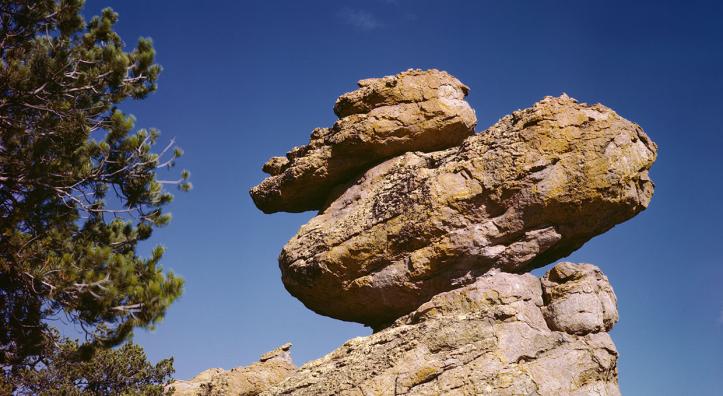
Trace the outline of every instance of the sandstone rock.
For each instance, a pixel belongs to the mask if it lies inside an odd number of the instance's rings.
[[[337,99],[334,109],[335,114],[341,118],[354,114],[367,113],[376,108],[404,103],[419,103],[437,98],[447,98],[462,100],[469,92],[469,88],[447,73],[433,69],[425,71],[411,69],[396,75],[379,78],[372,78],[358,81],[359,89],[343,95]]]
[[[434,151],[458,145],[467,137],[473,134],[476,121],[475,113],[464,99],[469,89],[456,79],[445,72],[434,70],[409,70],[394,76],[359,81],[360,89],[342,96],[336,103],[335,110],[341,118],[330,128],[318,128],[313,131],[309,145],[294,148],[284,157],[273,157],[264,165],[263,170],[271,175],[250,191],[255,204],[266,213],[281,211],[295,212],[318,209],[322,207],[334,187],[345,182],[384,160],[409,151]]]
[[[577,294],[587,294],[592,284],[599,290],[612,291],[604,276],[593,266],[564,263],[551,270],[561,273],[573,272],[579,281],[564,282],[566,291],[543,294],[540,280],[529,274],[522,275],[493,271],[482,276],[467,286],[437,295],[413,312],[399,319],[391,326],[370,336],[352,339],[336,350],[320,359],[305,364],[285,380],[262,394],[269,395],[479,395],[619,395],[617,380],[617,350],[603,327],[570,333],[549,328],[542,312],[574,313],[576,300],[567,297]],[[567,323],[578,329],[587,327],[587,318],[572,314]],[[563,301],[569,309],[558,311],[547,308]],[[556,274],[547,273],[543,282],[558,278]],[[589,309],[588,304],[581,299],[580,311]],[[612,316],[615,307],[614,303],[606,307]]]
[[[179,380],[169,385],[175,389],[174,396],[255,396],[277,384],[297,370],[291,359],[290,352],[291,344],[287,343],[272,351],[261,356],[260,361],[249,366],[235,368],[228,371],[219,368],[215,368],[204,371],[192,379],[187,381]]]
[[[285,287],[308,307],[320,314],[370,325],[378,329],[413,310],[437,294],[468,284],[491,269],[519,273],[545,265],[574,251],[591,238],[634,216],[648,205],[654,189],[647,172],[656,158],[656,146],[639,127],[601,104],[588,105],[565,96],[545,98],[530,108],[511,113],[481,134],[467,138],[461,146],[431,153],[409,152],[375,166],[360,177],[336,189],[328,204],[286,244],[279,259]],[[290,163],[283,174],[267,180],[254,191],[281,191],[287,184],[274,184],[284,180],[304,183],[323,194],[329,188],[328,179],[299,177],[302,162],[313,157],[289,155]],[[366,93],[353,94],[338,107],[341,115],[367,109],[359,103],[388,103],[380,82],[374,82]],[[331,142],[353,129],[344,127],[334,132],[320,132],[318,141]],[[397,136],[418,136],[399,129]],[[378,110],[390,109],[386,106],[373,108],[366,117]],[[292,200],[293,193],[277,195]],[[346,125],[354,113],[339,122]],[[348,138],[365,135],[361,130]],[[561,329],[569,329],[568,324],[560,323]],[[554,294],[556,287],[550,286],[547,290]],[[348,140],[340,139],[339,148]],[[344,155],[357,161],[356,155]],[[565,308],[563,303],[552,311]]]
[[[411,70],[395,76],[359,81],[360,88],[339,98],[334,109],[340,120],[331,128],[315,129],[308,145],[292,149],[285,157],[272,157],[262,168],[271,176],[250,191],[257,206],[265,212],[321,209],[283,248],[279,260],[285,287],[308,307],[320,314],[373,326],[374,335],[352,339],[333,352],[294,371],[288,368],[273,386],[255,387],[265,395],[590,395],[617,395],[617,352],[607,332],[618,320],[616,297],[606,277],[592,264],[559,263],[540,279],[524,273],[568,255],[590,239],[646,209],[654,191],[648,172],[656,158],[657,148],[640,127],[602,105],[580,103],[566,95],[545,98],[528,109],[512,112],[482,133],[471,137],[475,113],[463,100],[469,89],[444,72]],[[201,374],[205,388],[236,395],[238,385],[230,385],[228,372],[210,371]],[[267,362],[263,356],[260,363],[236,370],[248,376]]]

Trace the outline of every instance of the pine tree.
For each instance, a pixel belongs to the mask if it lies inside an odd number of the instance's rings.
[[[20,369],[13,380],[16,394],[21,395],[45,396],[58,395],[72,396],[77,395],[99,396],[108,395],[129,395],[162,396],[171,392],[163,388],[170,383],[174,371],[172,358],[162,360],[154,365],[149,363],[142,348],[132,342],[115,349],[98,349],[89,359],[79,360],[77,343],[73,341],[64,341],[45,359],[47,363],[40,369]]]
[[[170,215],[162,210],[173,198],[164,186],[171,184],[187,191],[190,187],[186,170],[169,181],[158,180],[157,170],[172,167],[182,152],[172,143],[153,151],[160,134],[155,129],[134,131],[134,118],[116,107],[126,99],[142,99],[155,90],[160,68],[154,61],[155,52],[150,39],[142,39],[129,51],[113,27],[119,16],[109,8],[86,23],[81,14],[83,0],[0,0],[0,366],[6,385],[24,369],[48,366],[64,344],[53,331],[51,319],[64,315],[86,332],[84,343],[76,348],[88,357],[93,348],[115,346],[130,338],[134,327],[150,328],[162,318],[167,308],[182,292],[182,280],[159,266],[164,249],[156,247],[147,259],[136,254],[138,242],[148,239],[154,229],[169,223]]]

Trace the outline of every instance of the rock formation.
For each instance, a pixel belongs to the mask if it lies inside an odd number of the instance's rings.
[[[640,127],[602,105],[581,103],[567,96],[546,97],[529,108],[511,113],[480,134],[473,134],[475,114],[464,100],[469,88],[445,72],[412,70],[394,76],[360,81],[358,90],[339,97],[334,110],[340,119],[332,128],[315,130],[309,144],[269,160],[263,167],[271,176],[250,191],[255,203],[263,212],[320,210],[283,248],[279,261],[285,288],[316,313],[373,326],[375,334],[351,340],[329,354],[265,384],[262,395],[590,395],[617,395],[617,352],[608,332],[618,320],[616,297],[606,277],[592,264],[558,263],[540,279],[526,272],[565,257],[593,238],[647,208],[654,190],[648,172],[656,157],[657,148]],[[262,369],[259,362],[243,372],[247,375]]]
[[[277,384],[292,374],[296,369],[290,355],[291,344],[287,343],[261,356],[260,361],[249,366],[235,368],[228,371],[218,368],[207,369],[189,381],[177,381],[170,385],[176,390],[173,394],[177,396],[224,396],[228,395],[241,396],[255,396]]]
[[[296,371],[278,370],[273,380],[251,388],[243,381],[230,379],[234,372],[243,378],[264,376],[268,369],[260,363],[227,372],[205,372],[176,388],[184,391],[179,395],[306,395],[310,396],[427,395],[619,395],[617,384],[617,351],[608,333],[617,320],[616,298],[607,279],[595,265],[560,263],[539,279],[529,274],[514,274],[493,270],[479,277],[471,284],[435,296],[412,312],[398,319],[390,326],[370,336],[354,338],[322,358],[305,364]]]
[[[655,158],[656,147],[640,128],[604,106],[581,104],[564,95],[558,98],[547,97],[529,109],[514,112],[480,134],[467,138],[461,146],[430,153],[410,152],[386,161],[346,185],[283,249],[280,260],[284,284],[288,290],[308,307],[321,314],[345,320],[360,322],[378,328],[411,311],[438,293],[469,283],[492,268],[513,272],[524,272],[568,255],[591,238],[630,218],[647,206],[654,190],[647,173]]]
[[[468,91],[467,87],[449,74],[435,70],[427,71],[409,70],[398,75],[376,79],[363,80],[359,82],[360,89],[342,96],[336,101],[335,112],[341,118],[330,128],[317,128],[312,132],[309,145],[294,148],[283,157],[273,157],[264,165],[263,171],[272,175],[251,190],[251,195],[258,208],[267,213],[281,211],[296,212],[322,208],[333,188],[386,159],[410,151],[434,151],[459,145],[465,138],[473,134],[476,121],[475,113],[464,99]]]
[[[606,330],[612,327],[617,317],[614,294],[605,277],[593,265],[562,263],[546,274],[542,281],[528,273],[520,275],[494,271],[481,276],[467,286],[437,295],[411,313],[396,320],[393,325],[370,336],[352,339],[330,354],[302,366],[298,371],[262,395],[345,395],[350,396],[379,395],[617,395],[617,351]],[[560,313],[566,314],[564,329],[573,327],[574,331],[552,329],[548,325],[551,312]]]

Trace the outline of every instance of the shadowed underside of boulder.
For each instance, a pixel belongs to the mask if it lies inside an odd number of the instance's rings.
[[[586,105],[564,95],[560,97],[548,97],[528,108],[508,115],[484,132],[466,139],[460,146],[431,153],[406,153],[373,167],[357,179],[337,189],[326,207],[305,225],[284,247],[280,257],[283,280],[287,290],[315,312],[332,317],[366,324],[378,329],[416,308],[437,294],[470,283],[492,268],[519,274],[568,255],[591,238],[632,217],[648,205],[654,189],[647,173],[656,156],[656,147],[638,125],[626,120],[604,105]]]

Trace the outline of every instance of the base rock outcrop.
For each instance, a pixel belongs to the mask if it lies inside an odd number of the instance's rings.
[[[437,295],[414,311],[396,320],[391,326],[369,336],[354,338],[326,356],[306,364],[275,385],[267,388],[261,395],[359,396],[388,395],[620,395],[617,380],[617,351],[607,332],[617,320],[616,299],[607,279],[594,265],[586,264],[560,263],[540,279],[530,274],[513,274],[493,270],[463,287]],[[561,325],[555,321],[561,314],[565,319]],[[227,395],[237,395],[230,388]]]

